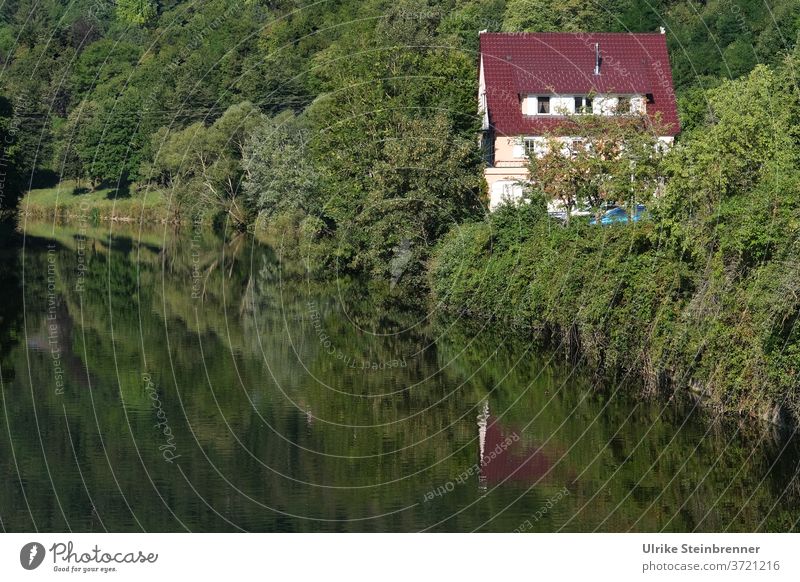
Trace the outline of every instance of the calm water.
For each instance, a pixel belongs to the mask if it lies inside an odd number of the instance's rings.
[[[713,422],[691,407],[625,398],[618,385],[593,386],[589,376],[537,352],[524,341],[446,320],[422,310],[399,307],[389,294],[347,281],[324,284],[305,279],[298,261],[281,261],[280,252],[240,236],[225,241],[206,233],[91,231],[34,225],[23,236],[5,233],[0,264],[0,368],[2,372],[0,522],[5,531],[181,531],[463,531],[792,530],[798,520],[798,445],[761,429]]]

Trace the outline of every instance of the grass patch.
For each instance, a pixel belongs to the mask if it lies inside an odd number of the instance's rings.
[[[180,222],[179,216],[175,209],[170,207],[168,196],[162,191],[150,189],[138,190],[134,184],[125,189],[99,188],[93,191],[72,181],[63,181],[50,188],[34,189],[25,194],[19,204],[19,211],[21,215],[39,219],[55,220],[57,222],[87,221],[91,224],[113,221],[118,222],[142,222],[149,223]]]

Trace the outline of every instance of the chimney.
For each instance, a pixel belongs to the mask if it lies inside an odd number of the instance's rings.
[[[600,67],[601,61],[600,54],[599,43],[595,43],[595,67],[594,74],[599,76],[600,72]]]

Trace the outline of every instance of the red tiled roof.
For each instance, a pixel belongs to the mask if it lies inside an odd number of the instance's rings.
[[[560,94],[651,94],[653,103],[647,103],[647,112],[653,119],[659,112],[665,135],[676,135],[680,130],[665,35],[658,33],[481,33],[480,49],[484,70],[490,123],[498,133],[506,135],[540,135],[563,122],[558,116],[546,117],[526,116],[522,114],[520,95],[531,93]],[[601,59],[600,75],[595,75],[595,44],[599,44]]]

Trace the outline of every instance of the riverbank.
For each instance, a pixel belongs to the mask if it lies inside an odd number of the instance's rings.
[[[776,250],[774,259],[748,269],[732,265],[718,248],[700,257],[673,245],[659,220],[604,228],[576,224],[564,229],[531,208],[503,209],[484,222],[467,224],[451,232],[437,250],[429,273],[435,302],[452,312],[478,319],[493,319],[527,332],[544,345],[563,351],[575,362],[581,362],[608,382],[639,378],[644,394],[700,398],[718,412],[756,417],[780,425],[796,423],[800,415],[799,377],[800,355],[796,297],[800,268],[791,244]]]
[[[539,214],[533,206],[503,208],[483,221],[456,226],[435,248],[427,270],[428,285],[409,289],[402,279],[392,294],[421,304],[428,300],[450,313],[477,323],[491,320],[560,354],[606,383],[625,383],[625,390],[650,397],[700,400],[708,410],[726,415],[757,418],[779,426],[797,425],[800,414],[797,296],[800,274],[791,231],[783,231],[787,241],[774,251],[773,260],[746,268],[719,249],[703,254],[688,252],[671,240],[661,219],[602,228],[576,222],[568,227]],[[289,220],[257,223],[249,236],[275,249],[278,255],[300,258],[298,276],[326,279],[338,273],[332,240],[315,241]],[[49,227],[27,232],[48,237]]]
[[[65,180],[50,188],[34,189],[27,192],[19,202],[18,211],[19,215],[36,220],[54,221],[58,223],[69,223],[86,222],[90,224],[113,222],[172,223],[182,221],[170,202],[168,193],[155,189],[138,190],[134,187],[119,190],[107,187],[91,190],[84,185],[71,180]]]

